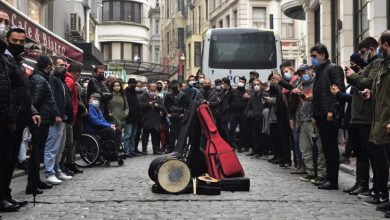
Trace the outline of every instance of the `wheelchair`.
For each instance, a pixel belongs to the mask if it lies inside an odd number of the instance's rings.
[[[76,164],[81,167],[102,166],[100,165],[110,166],[110,162],[117,162],[119,167],[124,164],[124,155],[120,153],[121,150],[118,151],[115,145],[114,141],[108,140],[110,141],[103,141],[100,136],[93,134],[87,133],[83,133],[80,138],[79,143],[76,147],[76,149],[80,156],[80,160],[76,160]],[[121,143],[121,147],[123,150],[123,146]]]

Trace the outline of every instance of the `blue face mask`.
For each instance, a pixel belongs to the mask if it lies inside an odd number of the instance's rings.
[[[383,58],[383,51],[379,46],[376,51],[376,55],[380,58]]]
[[[285,72],[283,76],[285,80],[290,81],[292,77],[291,73],[290,72],[286,72],[286,74]]]
[[[304,74],[301,76],[301,80],[304,82],[307,82],[311,80],[311,76],[308,74]]]
[[[318,67],[322,64],[320,62],[317,58],[312,58],[311,61],[311,62],[314,67]]]

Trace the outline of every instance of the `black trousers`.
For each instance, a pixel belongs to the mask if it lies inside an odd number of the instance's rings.
[[[262,139],[263,134],[261,133],[262,127],[262,118],[251,118],[250,123],[250,130],[248,130],[250,133],[250,141],[252,144],[253,148],[253,152],[259,153],[260,154],[264,154],[266,151],[263,141],[263,137]]]
[[[270,126],[270,130],[271,140],[273,147],[273,151],[275,156],[280,159],[285,163],[291,163],[291,152],[290,137],[287,123],[277,122],[279,123],[271,123]]]
[[[334,186],[338,186],[339,161],[338,135],[338,128],[334,122],[328,122],[325,118],[317,119],[317,122],[322,143],[323,147],[323,150],[326,162],[326,166],[327,178],[330,183]]]
[[[246,122],[246,118],[242,113],[240,114],[234,114],[231,121],[230,122],[230,129],[229,133],[234,145],[238,147],[238,148],[242,148],[243,147],[245,143],[246,129],[247,127]],[[236,131],[237,126],[239,126],[239,141],[236,143],[237,138]]]
[[[386,193],[388,192],[387,185],[389,174],[388,151],[390,147],[389,145],[373,145],[371,149],[372,149],[373,153],[373,160],[375,161],[374,166],[375,173],[374,176],[374,188],[375,192],[379,192]]]
[[[168,151],[171,152],[172,152],[176,144],[177,139],[179,135],[179,133],[181,129],[181,122],[180,118],[172,117],[170,120],[169,140],[169,147]]]
[[[141,139],[141,135],[143,127],[142,123],[137,123],[137,131],[135,137],[135,152],[138,152],[138,145]]]
[[[156,130],[152,129],[143,129],[142,140],[142,151],[145,152],[147,151],[148,140],[149,138],[149,133],[151,136],[152,143],[153,149],[153,153],[155,153],[161,151],[160,146],[160,132]]]
[[[40,171],[40,162],[43,156],[43,154],[45,147],[46,142],[48,135],[50,125],[46,123],[45,124],[41,124],[38,128],[35,124],[30,126],[30,130],[32,135],[32,146],[28,170],[28,182],[27,186],[28,188],[37,189],[39,184],[41,182],[39,173]]]

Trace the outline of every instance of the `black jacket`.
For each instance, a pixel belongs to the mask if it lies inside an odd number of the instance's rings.
[[[232,103],[232,97],[231,93],[232,89],[231,88],[227,91],[225,91],[223,90],[219,95],[219,99],[221,100],[220,109],[221,110],[219,115],[220,115],[221,122],[222,121],[227,122],[225,121],[230,121],[232,117],[231,105]]]
[[[112,99],[113,95],[104,83],[103,81],[98,80],[95,78],[91,78],[88,84],[87,89],[87,99],[89,99],[90,95],[94,93],[97,93],[101,95],[101,104],[100,106],[102,111],[106,114],[108,111],[107,106],[108,108],[108,102]]]
[[[152,129],[158,131],[160,130],[160,123],[161,119],[160,114],[161,112],[165,113],[165,111],[161,97],[157,96],[153,96],[153,97],[148,93],[150,92],[145,92],[140,98],[140,102],[141,108],[143,112],[143,128],[146,129]],[[150,105],[150,102],[157,103],[158,105],[157,107],[153,105],[154,106]]]
[[[339,104],[337,98],[330,93],[330,88],[333,84],[337,85],[342,92],[345,92],[344,73],[341,67],[335,64],[330,63],[330,61],[325,62],[327,63],[322,64],[316,71],[316,75],[313,87],[313,109],[314,117],[319,118],[326,118],[327,112],[332,112],[336,118],[339,108]]]
[[[358,91],[356,88],[352,87],[351,89],[351,93],[349,94],[342,92],[341,91],[337,93],[336,97],[338,100],[340,104],[339,111],[338,119],[338,123],[340,126],[340,128],[346,129],[350,128],[351,116],[351,111],[353,95],[356,93],[358,93]],[[345,108],[346,106],[347,104],[347,108]]]
[[[221,101],[218,96],[219,92],[218,91],[214,89],[210,89],[206,90],[203,88],[201,88],[200,91],[205,100],[207,100],[212,111],[216,119],[220,118],[221,105]]]
[[[254,118],[259,119],[257,118],[262,118],[262,114],[264,109],[263,97],[262,93],[259,93],[253,92],[250,98],[249,99],[246,109],[247,117],[250,118]]]
[[[186,98],[184,92],[180,91],[176,92],[169,92],[166,96],[164,101],[164,105],[168,114],[172,114],[172,117],[177,119],[180,115],[184,114],[186,107]]]
[[[56,116],[62,116],[58,109],[55,102],[51,88],[48,81],[49,76],[39,70],[34,70],[33,74],[29,77],[31,88],[32,105],[38,110],[41,117],[42,123],[44,124],[46,123],[52,125],[54,122]]]
[[[50,75],[49,79],[49,83],[55,102],[57,108],[60,114],[63,121],[66,122],[71,122],[73,117],[73,113],[71,97],[70,93],[66,84],[65,83],[65,73],[61,73],[56,71],[54,73]]]
[[[127,87],[124,91],[127,101],[129,108],[129,113],[127,118],[126,119],[126,123],[129,124],[133,124],[138,123],[142,121],[142,115],[140,103],[136,93],[135,89],[130,89],[132,88]]]
[[[233,89],[231,93],[232,99],[231,107],[233,114],[242,114],[246,107],[248,102],[248,100],[243,97],[246,91],[245,88],[235,88],[237,89]]]
[[[288,121],[289,117],[289,113],[286,105],[283,99],[281,88],[277,85],[275,86],[270,86],[270,90],[269,93],[271,97],[275,97],[276,98],[276,102],[273,108],[275,108],[275,112],[279,123],[284,123]]]

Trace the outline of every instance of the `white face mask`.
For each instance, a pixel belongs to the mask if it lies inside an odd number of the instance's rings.
[[[86,89],[88,85],[88,83],[85,83],[83,85]]]
[[[204,83],[205,79],[201,78],[200,80],[199,78],[199,83],[202,84]]]
[[[221,90],[222,89],[220,85],[219,85],[215,87],[217,91],[218,90]]]
[[[91,105],[98,107],[100,104],[99,100],[92,100],[91,103]]]
[[[189,86],[194,86],[195,82],[196,81],[191,80],[190,82],[189,80]]]
[[[239,88],[241,88],[245,87],[245,84],[243,82],[239,82],[238,85]]]
[[[6,32],[7,33],[9,28],[4,23],[0,23],[0,37],[3,38],[6,36]]]
[[[136,86],[135,91],[140,92],[144,91],[143,90],[143,88],[141,87],[137,87]]]
[[[257,85],[255,86],[254,87],[254,91],[259,92],[261,88],[261,87]]]
[[[157,95],[156,94],[156,92],[154,92],[150,91],[149,94],[153,96]]]

